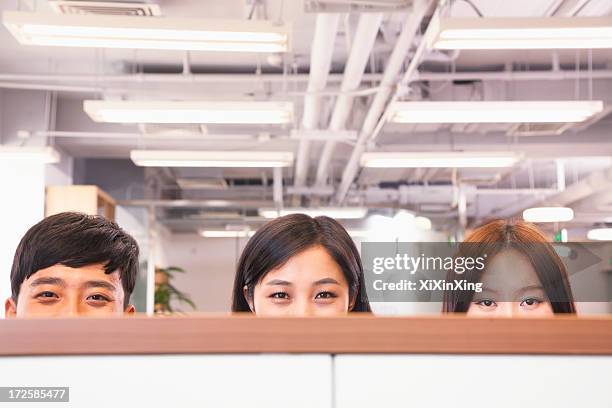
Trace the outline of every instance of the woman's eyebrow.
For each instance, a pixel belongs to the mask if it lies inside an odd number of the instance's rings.
[[[543,290],[543,287],[540,285],[530,285],[521,288],[515,291],[515,294],[521,294],[526,292],[530,290]]]
[[[314,285],[332,284],[336,284],[339,285],[339,282],[336,280],[332,278],[325,278],[314,282]]]
[[[491,288],[485,287],[482,288],[482,293],[487,292],[489,292],[493,294],[497,294],[501,293],[497,290]]]
[[[267,282],[266,285],[288,286],[291,286],[292,284],[291,282],[283,280],[278,279],[274,279]]]

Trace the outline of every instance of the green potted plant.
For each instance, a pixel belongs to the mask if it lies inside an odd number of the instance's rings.
[[[156,314],[168,314],[176,312],[181,312],[181,310],[174,310],[171,304],[173,300],[178,300],[179,302],[188,304],[193,309],[197,308],[195,304],[188,295],[177,289],[171,282],[175,273],[186,273],[181,267],[170,266],[165,268],[156,268],[155,281],[154,309]]]

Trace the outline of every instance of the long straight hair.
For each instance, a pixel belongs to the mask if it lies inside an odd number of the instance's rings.
[[[253,297],[254,288],[264,277],[269,272],[283,265],[291,258],[307,249],[317,246],[323,247],[339,266],[349,285],[349,293],[352,306],[351,312],[371,312],[365,288],[363,269],[359,253],[352,239],[343,227],[335,220],[325,216],[321,216],[313,218],[304,214],[292,214],[274,219],[258,229],[245,246],[238,264],[233,287],[232,312],[250,312],[249,300]],[[244,287],[248,288],[245,295],[250,298],[245,297]]]
[[[536,273],[554,313],[575,313],[576,310],[566,268],[562,261],[550,243],[535,225],[521,220],[494,220],[474,230],[459,247],[460,254],[476,257],[486,254],[488,262],[497,254],[507,249],[516,249],[528,258]],[[449,313],[456,312],[467,312],[475,294],[471,291],[444,291],[443,312]],[[470,282],[479,282],[486,271],[486,265],[483,271],[469,270],[462,276]],[[454,274],[451,270],[448,274]]]

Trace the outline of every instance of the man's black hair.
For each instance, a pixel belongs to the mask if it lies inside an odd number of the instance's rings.
[[[104,264],[105,273],[110,274],[118,270],[124,291],[124,308],[128,305],[130,296],[134,288],[139,265],[139,249],[135,240],[115,223],[103,217],[73,212],[65,212],[47,217],[28,230],[17,247],[11,271],[12,300],[16,303],[22,283],[38,271],[59,264],[69,267],[77,268],[95,264]]]

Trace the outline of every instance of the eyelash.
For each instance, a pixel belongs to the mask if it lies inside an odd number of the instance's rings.
[[[36,298],[41,298],[46,300],[59,297],[53,292],[49,291],[43,291],[36,295]],[[53,295],[51,296],[44,296],[48,294]]]
[[[337,298],[337,296],[335,293],[327,291],[326,291],[318,293],[315,297],[315,299],[328,299]],[[327,295],[324,297],[320,297],[320,295]]]
[[[485,299],[475,302],[477,305],[486,307],[488,308],[494,306],[492,305],[496,305],[496,302],[490,299]],[[490,302],[493,304],[491,305],[484,305],[484,302]]]
[[[334,293],[329,291],[323,291],[325,292],[320,292],[315,295],[315,299],[331,299],[339,297]],[[285,300],[289,298],[289,295],[285,292],[274,292],[276,293],[272,293],[269,297],[275,299],[281,299]],[[321,295],[326,295],[322,297]]]
[[[535,302],[533,303],[535,304],[529,305],[526,306],[531,306],[538,305],[544,302],[542,300],[535,297],[531,297],[523,299],[520,304],[522,307],[524,303],[530,300]]]
[[[95,296],[103,298],[101,299],[91,299],[94,301],[98,302],[102,301],[109,302],[110,300],[109,298],[103,295],[99,294],[93,294],[95,295],[91,295],[86,299],[89,299]]]
[[[535,297],[528,297],[530,298],[526,298],[521,301],[520,306],[525,306],[525,303],[525,302],[530,301],[534,301],[534,304],[530,305],[526,305],[527,306],[539,305],[540,304],[544,302],[542,300]],[[496,302],[492,300],[488,299],[485,299],[475,302],[477,305],[487,307],[487,308],[497,304],[496,303]],[[484,305],[484,302],[490,302],[493,304],[491,305]]]

